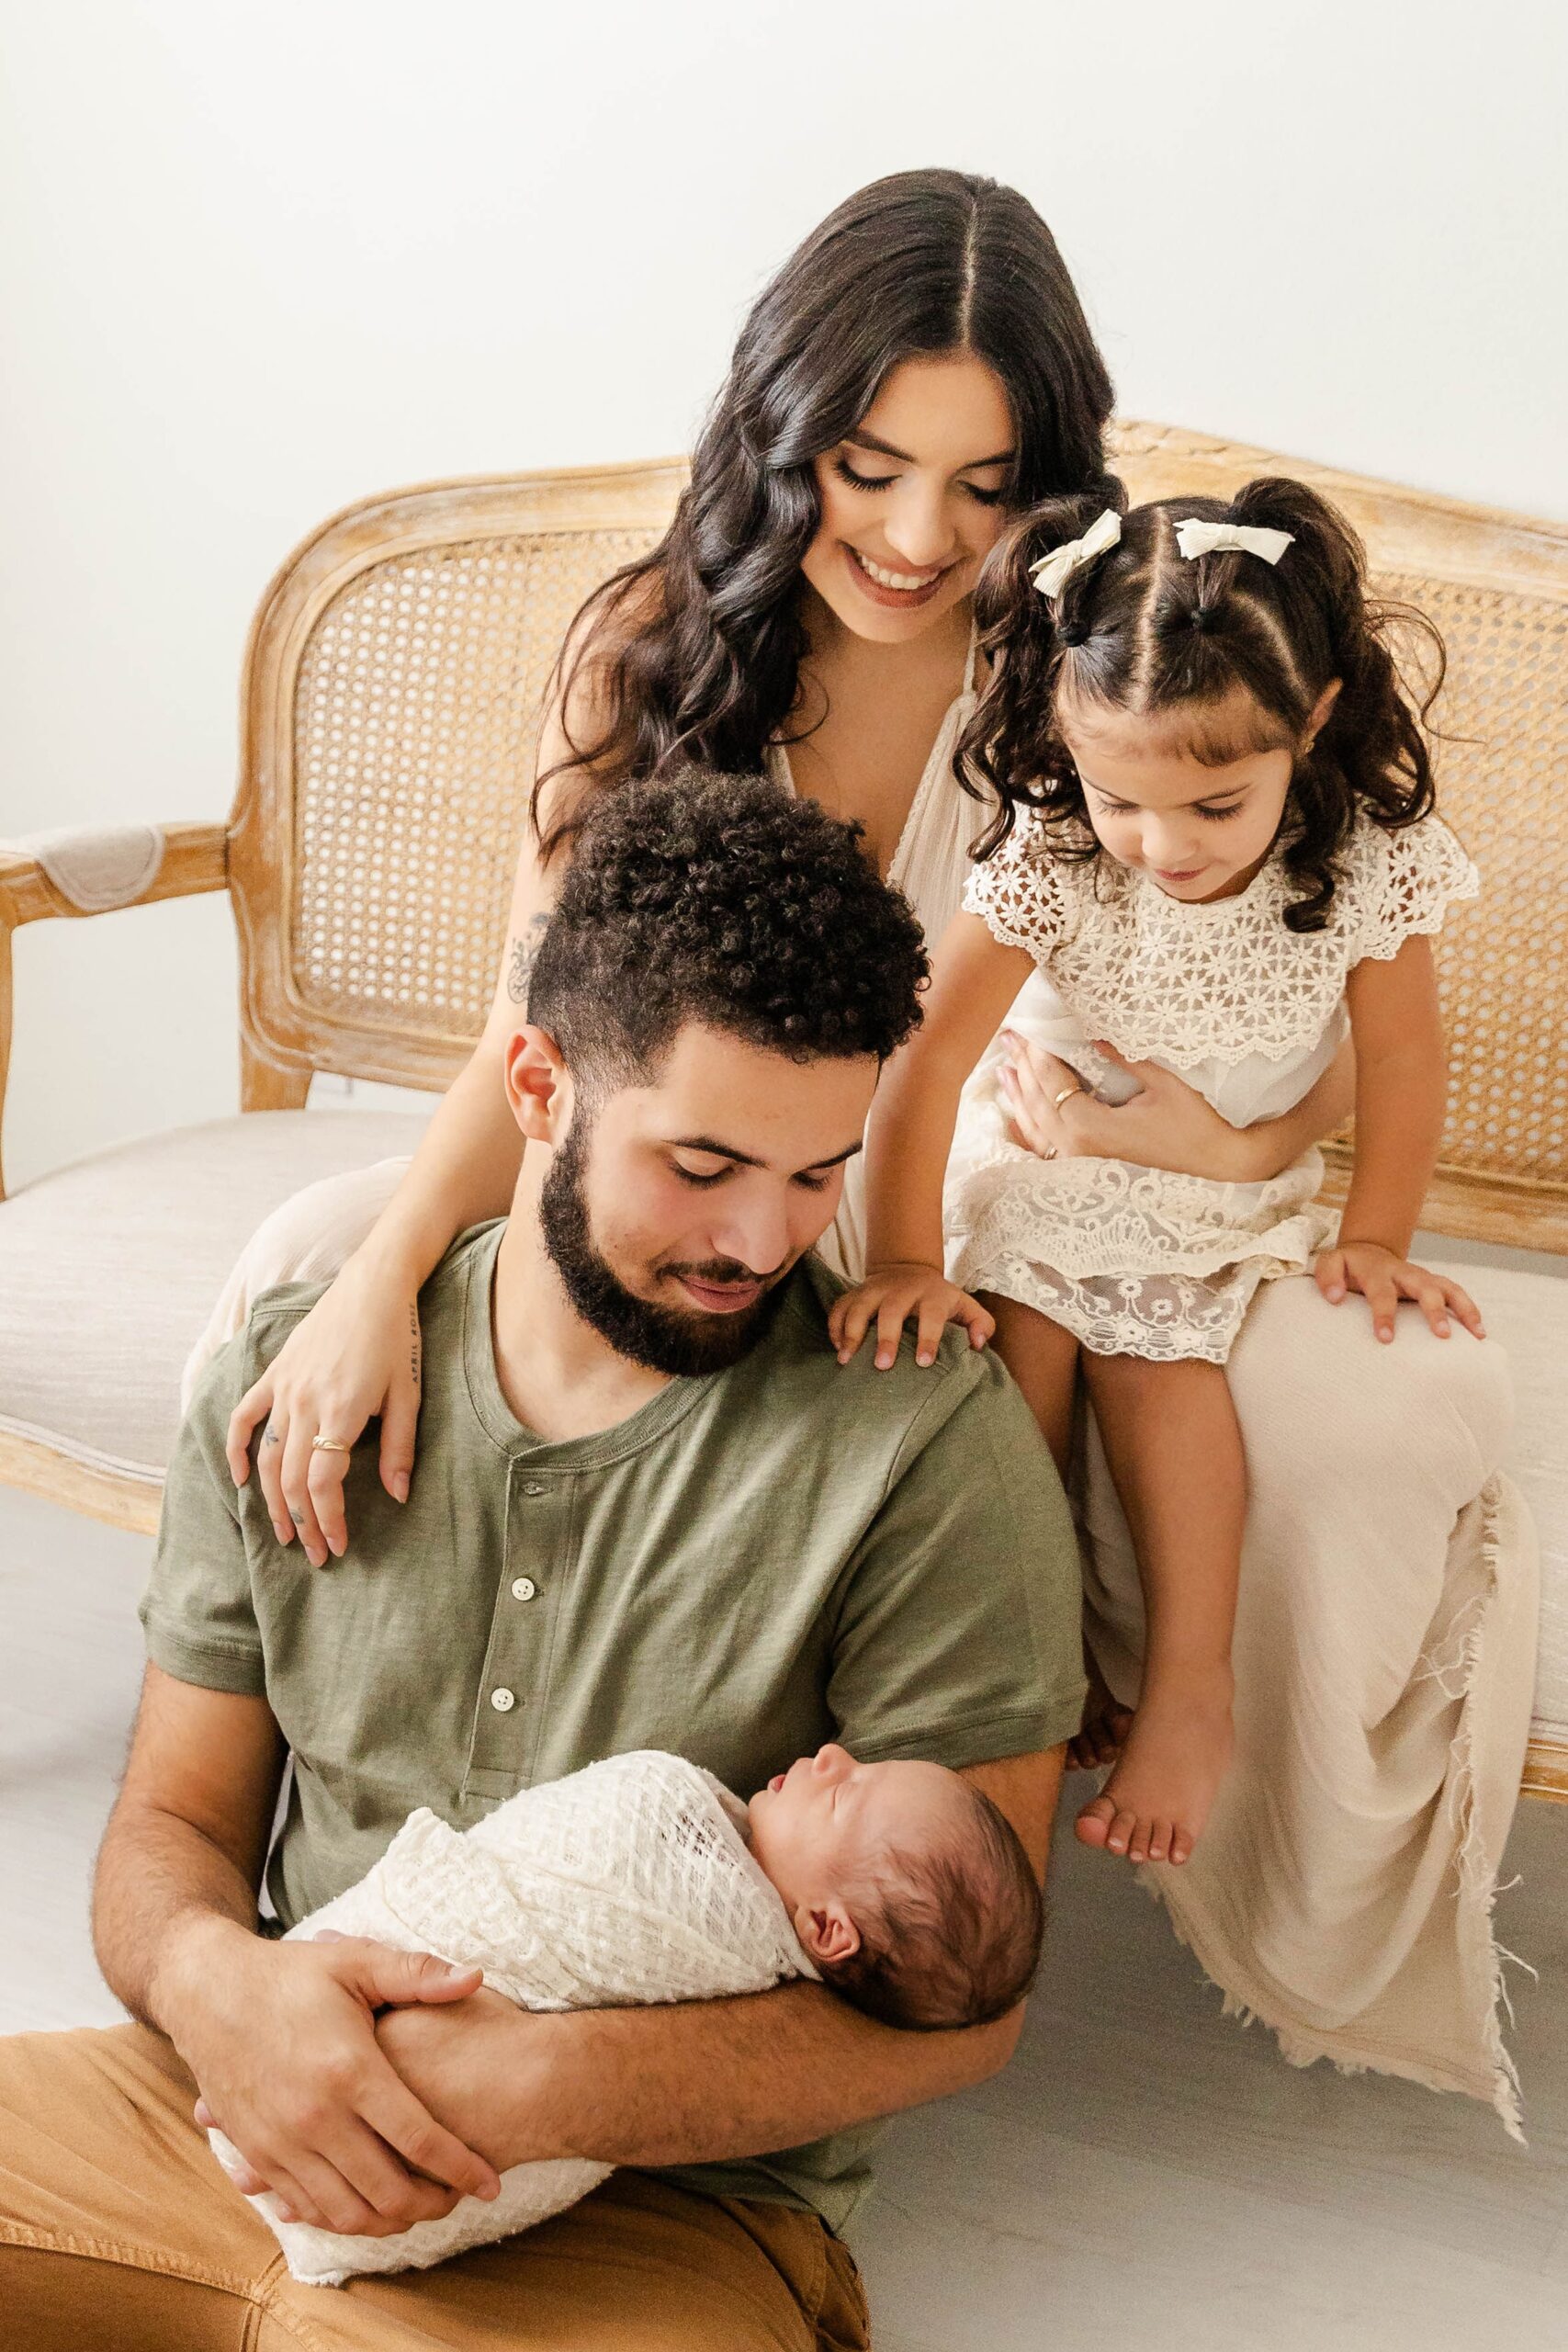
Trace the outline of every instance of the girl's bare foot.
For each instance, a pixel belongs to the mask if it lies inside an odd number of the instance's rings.
[[[1232,1679],[1228,1668],[1201,1681],[1189,1680],[1145,1692],[1107,1785],[1078,1815],[1075,1831],[1080,1840],[1140,1863],[1151,1860],[1180,1864],[1189,1860],[1232,1756]]]
[[[1085,1642],[1085,1667],[1089,1686],[1079,1734],[1067,1745],[1067,1769],[1088,1770],[1102,1770],[1116,1763],[1134,1721],[1134,1712],[1115,1701]]]

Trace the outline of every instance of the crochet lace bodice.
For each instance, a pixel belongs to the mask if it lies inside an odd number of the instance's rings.
[[[1450,830],[1434,816],[1392,832],[1360,819],[1341,859],[1341,877],[1324,930],[1300,934],[1286,929],[1282,910],[1296,892],[1276,851],[1243,894],[1200,905],[1173,899],[1148,876],[1102,856],[1090,863],[1051,854],[1043,820],[1029,811],[1000,851],[973,870],[964,894],[964,910],[983,916],[996,938],[1026,950],[1088,1038],[1105,1038],[1129,1059],[1152,1058],[1186,1074],[1207,1063],[1236,1066],[1256,1056],[1275,1064],[1312,1057],[1336,1023],[1350,970],[1364,958],[1391,959],[1410,936],[1438,932],[1449,903],[1477,894],[1477,872]]]

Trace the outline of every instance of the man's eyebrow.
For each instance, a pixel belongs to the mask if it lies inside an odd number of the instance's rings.
[[[765,1169],[769,1163],[710,1136],[687,1136],[671,1139],[671,1149],[683,1149],[726,1159],[740,1165]],[[863,1142],[859,1138],[834,1155],[807,1164],[795,1173],[809,1173],[843,1164],[863,1150]]]
[[[918,464],[917,458],[867,432],[857,428],[844,437],[847,444],[865,448],[907,464]],[[999,455],[968,462],[955,469],[959,473],[1011,464],[1016,453],[1010,449]]]

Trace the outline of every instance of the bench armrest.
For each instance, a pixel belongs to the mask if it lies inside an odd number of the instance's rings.
[[[75,828],[0,842],[0,1115],[3,1119],[12,1033],[12,932],[28,922],[49,918],[79,918],[139,904],[224,889],[228,887],[227,832],[222,822],[179,822],[162,828]],[[0,1169],[0,1201],[6,1195]]]
[[[0,929],[7,931],[39,919],[82,917],[140,904],[228,888],[227,832],[223,823],[192,821],[154,828],[73,828],[0,842]]]

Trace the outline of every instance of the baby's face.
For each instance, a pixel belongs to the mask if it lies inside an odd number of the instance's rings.
[[[829,1743],[811,1757],[800,1758],[750,1800],[749,1815],[751,1853],[784,1900],[802,1942],[813,1958],[834,1957],[831,1929],[848,1917],[852,1890],[880,1875],[890,1851],[922,1850],[953,1829],[956,1812],[969,1802],[963,1783],[948,1769],[916,1760],[863,1764],[839,1745]]]

